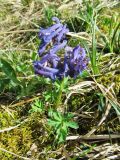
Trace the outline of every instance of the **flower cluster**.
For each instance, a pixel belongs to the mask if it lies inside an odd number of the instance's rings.
[[[88,63],[88,59],[86,58],[86,54],[84,48],[82,48],[79,46],[77,46],[74,48],[67,46],[66,34],[69,32],[68,27],[67,29],[66,25],[61,24],[60,20],[56,17],[53,17],[52,20],[56,23],[50,27],[46,29],[41,28],[39,33],[39,37],[41,40],[41,44],[39,48],[38,53],[41,58],[39,61],[35,61],[34,64],[34,69],[36,74],[42,75],[51,79],[54,80],[57,78],[61,79],[66,76],[75,77],[81,73],[82,71],[86,69]],[[57,55],[57,52],[62,49],[66,50],[65,51],[64,59],[63,59]],[[43,53],[47,53],[45,54],[43,56]]]

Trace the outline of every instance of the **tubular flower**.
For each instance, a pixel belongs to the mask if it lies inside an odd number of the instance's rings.
[[[42,56],[41,60],[37,61],[36,61],[32,64],[34,64],[35,73],[40,75],[53,79],[51,80],[55,80],[59,71],[58,67],[58,63],[59,64],[61,60],[60,57],[57,56],[56,52],[61,49],[66,45],[67,41],[63,41],[63,43],[55,45],[53,48],[51,48],[49,52],[43,56]]]
[[[55,24],[50,27],[49,27],[46,29],[41,28],[39,33],[39,37],[41,40],[41,44],[38,51],[40,57],[42,54],[43,53],[44,53],[47,48],[47,46],[51,44],[52,43],[53,45],[59,43],[61,43],[64,39],[65,41],[65,36],[68,31],[69,31],[66,27],[66,25],[61,24],[59,19],[57,17],[53,17],[52,20],[57,23],[55,23]]]
[[[65,39],[62,43],[59,43],[55,45],[54,46],[52,49],[51,48],[49,52],[52,54],[54,54],[61,49],[62,49],[66,46],[67,42]]]
[[[86,54],[84,48],[79,47],[81,46],[76,46],[76,47],[72,49],[71,47],[66,47],[66,51],[64,59],[64,71],[66,76],[69,75],[71,77],[75,77],[79,75],[80,73],[81,75],[81,72],[87,68],[88,61],[88,57],[87,59]]]
[[[52,63],[48,62],[47,60],[43,63],[40,62],[42,61],[36,61],[32,64],[34,64],[34,67],[35,73],[45,77],[47,77],[53,80],[57,79],[56,78],[56,74],[60,71],[58,69],[54,68],[53,69],[51,63],[52,65]],[[50,64],[51,66],[49,66]]]
[[[39,37],[41,40],[41,44],[39,47],[38,53],[40,57],[41,57],[39,61],[35,61],[33,62],[35,73],[42,76],[47,77],[53,80],[54,80],[57,78],[61,79],[68,76],[76,78],[81,72],[87,68],[88,60],[87,56],[86,58],[86,53],[84,48],[80,47],[79,45],[74,48],[67,46],[66,34],[69,30],[66,27],[66,25],[61,24],[60,20],[56,17],[53,17],[52,20],[56,23],[50,27],[46,29],[41,28],[39,33]],[[65,49],[65,54],[63,58],[60,58],[57,54],[58,51],[62,49]],[[44,55],[42,55],[42,53],[47,53]],[[48,47],[49,45],[49,49],[47,49]]]

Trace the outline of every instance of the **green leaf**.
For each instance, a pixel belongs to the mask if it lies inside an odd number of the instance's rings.
[[[75,116],[71,113],[67,113],[66,118],[69,119],[73,118]]]
[[[1,79],[0,80],[0,92],[4,92],[3,91],[5,88],[8,83],[9,85],[10,80],[8,79],[3,79],[5,78]]]
[[[85,78],[88,76],[89,76],[89,74],[87,70],[86,70],[82,71],[82,73],[80,75],[80,77]]]
[[[53,112],[54,112],[52,108],[48,109],[48,116],[51,117],[53,116]]]
[[[19,81],[17,79],[16,74],[14,70],[10,64],[5,60],[4,59],[0,59],[0,67],[3,73],[4,71],[5,75],[15,83],[19,83]]]
[[[60,89],[60,85],[58,81],[57,80],[54,84],[58,90]]]
[[[68,83],[69,78],[68,77],[64,77],[64,85],[67,85]]]
[[[66,123],[63,123],[63,125],[61,129],[63,132],[64,130],[64,132],[67,136],[68,128],[68,127]]]
[[[118,106],[113,102],[110,100],[109,101],[113,107],[116,112],[117,115],[120,116],[120,110],[119,106]]]
[[[62,117],[60,113],[58,112],[53,112],[53,118],[58,121],[61,121],[62,119]]]
[[[52,126],[56,126],[55,127],[60,124],[60,122],[49,119],[48,120],[48,125]]]
[[[58,143],[63,143],[65,141],[67,134],[65,130],[61,129],[60,129],[59,133],[61,133],[57,136],[58,138]]]
[[[44,112],[44,105],[42,101],[40,100],[35,100],[35,102],[30,106],[32,107],[29,111],[29,113],[34,112]]]
[[[79,127],[77,123],[72,121],[68,122],[67,121],[67,126],[74,129],[78,129]]]

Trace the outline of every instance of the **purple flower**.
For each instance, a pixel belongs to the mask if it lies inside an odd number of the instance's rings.
[[[48,65],[47,61],[43,64],[39,61],[35,61],[34,63],[34,67],[35,73],[40,75],[43,76],[47,77],[53,80],[57,79],[56,78],[56,74],[60,71],[57,69],[46,66]]]
[[[41,38],[45,41],[44,42],[48,43],[52,41],[53,39],[53,38],[57,37],[57,36],[62,30],[63,26],[60,26],[60,27],[53,31],[48,35],[46,37],[46,35]],[[59,42],[59,41],[58,40],[58,42]]]
[[[66,34],[69,30],[66,27],[66,25],[61,24],[60,20],[56,17],[53,17],[52,20],[56,23],[46,29],[41,28],[39,33],[39,37],[41,40],[41,44],[39,47],[38,53],[41,58],[39,61],[36,61],[32,64],[34,64],[34,67],[35,73],[45,77],[47,77],[53,80],[54,80],[57,78],[61,79],[68,76],[76,78],[83,70],[87,68],[88,60],[87,56],[86,58],[86,53],[84,49],[79,46],[77,46],[74,48],[67,46]],[[60,58],[57,54],[58,51],[62,49],[65,49],[65,53],[64,58]],[[43,53],[47,53],[46,54],[42,56]]]
[[[55,45],[54,46],[52,49],[51,48],[49,52],[52,54],[54,54],[61,49],[62,49],[66,46],[67,42],[65,39],[62,43],[59,43]]]
[[[55,68],[57,68],[58,62],[59,64],[60,58],[55,54],[46,54],[46,56],[45,54],[39,62],[42,64],[43,64],[47,63],[50,67],[51,66]]]
[[[70,76],[71,77],[75,77],[80,74],[81,74],[81,72],[87,68],[88,61],[88,57],[87,59],[86,54],[84,48],[79,47],[81,46],[76,46],[73,50],[71,47],[67,47],[66,49],[66,53],[64,59],[64,70],[65,74]],[[67,69],[66,67],[67,65]]]
[[[49,44],[42,41],[42,44],[39,46],[38,53],[40,57],[46,50],[46,48],[48,45]]]
[[[63,39],[65,39],[66,32],[67,34],[69,31],[70,30],[66,28],[66,25],[65,25],[63,26],[61,31],[57,37],[58,42],[59,42]]]
[[[42,54],[43,53],[44,53],[47,48],[47,46],[51,44],[51,42],[54,46],[55,45],[59,43],[62,43],[63,40],[65,40],[66,33],[69,31],[66,27],[66,25],[61,24],[59,19],[56,17],[54,17],[51,19],[57,23],[55,24],[50,27],[49,27],[46,29],[41,28],[39,34],[39,38],[41,39],[41,43],[38,51],[40,57]]]
[[[60,21],[57,17],[54,17],[51,19],[57,23],[60,23]]]

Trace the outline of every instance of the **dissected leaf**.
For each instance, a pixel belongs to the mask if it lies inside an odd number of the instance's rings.
[[[55,126],[55,127],[61,123],[59,121],[55,121],[50,119],[48,119],[48,124],[51,126]]]
[[[71,113],[67,113],[67,119],[70,119],[74,117],[75,116]]]
[[[77,123],[72,121],[68,122],[67,121],[67,126],[74,129],[78,129],[79,127]]]
[[[13,81],[15,83],[19,83],[18,79],[17,79],[15,71],[11,65],[5,60],[4,59],[0,59],[0,67],[3,73],[4,72],[6,76],[7,77]]]
[[[53,118],[58,121],[61,121],[62,119],[62,117],[60,113],[58,112],[53,112]]]

